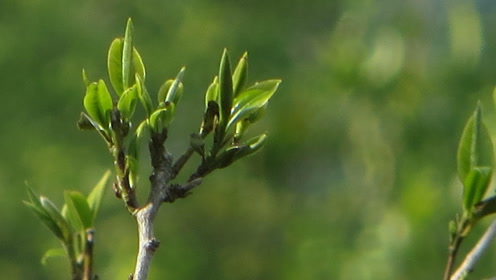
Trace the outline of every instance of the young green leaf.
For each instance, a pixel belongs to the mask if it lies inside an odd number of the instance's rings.
[[[105,129],[109,127],[110,119],[110,115],[113,108],[113,104],[112,99],[104,81],[100,79],[98,83],[92,83],[87,87],[86,94],[84,98],[84,106],[90,117],[99,124],[103,128]]]
[[[54,248],[47,250],[44,254],[41,259],[41,263],[46,266],[48,259],[55,257],[66,257],[67,255],[66,251],[62,248],[58,247],[60,248]]]
[[[75,191],[65,191],[64,194],[65,202],[67,206],[67,210],[68,218],[71,223],[75,229],[79,232],[83,232],[87,229],[93,227],[93,214],[87,201],[83,194],[79,192]]]
[[[146,77],[146,72],[144,64],[142,59],[141,56],[136,48],[133,48],[133,63],[134,73],[140,76],[141,80],[143,80],[144,81]],[[137,79],[133,80],[136,81],[136,80]]]
[[[464,183],[470,171],[474,168],[480,166],[494,167],[494,163],[493,146],[487,129],[482,120],[482,110],[479,103],[477,108],[466,124],[459,144],[457,157],[458,173],[460,180]]]
[[[281,81],[279,80],[268,80],[263,82],[257,83],[238,95],[234,100],[234,104],[231,116],[227,125],[226,131],[227,129],[228,131],[230,127],[236,123],[246,118],[251,118],[255,120],[257,114],[265,106],[277,89]]]
[[[160,88],[158,94],[158,103],[165,103],[165,99],[166,101],[167,94],[172,85],[174,81],[173,79],[169,79],[165,81]]]
[[[154,132],[158,132],[162,131],[163,128],[167,128],[173,119],[173,118],[175,114],[175,108],[174,103],[165,103],[165,107],[157,109],[156,111],[152,113],[149,119],[149,122],[150,126]]]
[[[225,129],[229,120],[233,103],[233,83],[232,78],[231,67],[228,53],[225,48],[221,60],[219,72],[219,95],[220,111],[219,122],[221,133],[224,134]]]
[[[245,87],[247,82],[248,72],[248,56],[247,52],[245,52],[239,61],[234,71],[232,81],[233,79],[233,85],[234,97],[236,97]]]
[[[108,72],[111,83],[117,95],[120,96],[124,91],[123,79],[122,70],[122,56],[123,44],[124,42],[122,38],[115,38],[112,42],[109,48],[107,63]]]
[[[129,18],[127,22],[123,44],[122,51],[122,82],[124,90],[131,86],[131,79],[135,77],[132,72],[133,68],[133,27],[132,20]]]
[[[67,221],[62,215],[61,213],[53,203],[48,198],[41,196],[40,201],[45,213],[50,219],[50,223],[46,225],[61,239],[67,244],[69,243],[72,237],[71,236],[72,231],[70,226]],[[57,227],[52,227],[54,223]],[[43,221],[46,222],[46,220]]]
[[[464,212],[471,215],[473,210],[473,207],[482,200],[486,192],[490,182],[492,174],[492,169],[489,167],[476,167],[471,169],[465,179],[464,183],[463,200],[463,204]]]
[[[44,224],[49,228],[56,237],[63,241],[65,240],[65,237],[63,231],[52,217],[48,214],[44,208],[38,208],[35,204],[31,202],[23,201],[25,205],[33,211],[43,223]]]
[[[167,93],[166,97],[165,102],[169,102],[173,103],[177,105],[181,97],[182,93],[182,84],[181,82],[184,75],[185,70],[184,66],[179,72],[170,87]]]
[[[106,189],[106,185],[111,173],[108,169],[102,177],[94,187],[90,193],[87,198],[87,203],[92,213],[92,223],[93,225],[97,214]]]
[[[85,70],[83,68],[82,71],[82,77],[85,87],[88,87],[90,84],[91,83],[88,78]]]
[[[209,86],[206,92],[205,97],[205,108],[208,108],[209,102],[213,101],[214,102],[218,104],[219,104],[218,96],[219,84],[218,80],[218,76],[215,76],[213,81],[212,82]]]
[[[134,113],[137,101],[139,100],[137,90],[136,84],[131,87],[127,88],[124,92],[120,97],[117,106],[121,116],[124,120],[129,121]]]
[[[148,116],[153,112],[153,106],[152,101],[148,92],[141,77],[138,75],[135,76],[136,80],[136,88],[138,96],[138,97]]]

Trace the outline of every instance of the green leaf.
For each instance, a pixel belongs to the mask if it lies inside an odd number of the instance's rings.
[[[234,71],[232,81],[233,79],[233,83],[234,97],[236,97],[245,87],[247,82],[248,72],[248,56],[247,52],[245,52],[239,61]]]
[[[67,206],[67,210],[68,218],[71,223],[75,229],[79,232],[83,232],[87,229],[93,227],[93,214],[87,201],[84,195],[79,192],[75,191],[65,191],[64,194],[65,202]]]
[[[85,87],[88,87],[90,84],[90,82],[88,78],[85,70],[83,68],[82,71],[82,77]]]
[[[461,182],[465,182],[466,178],[473,168],[481,166],[486,166],[492,168],[494,167],[494,159],[492,142],[486,127],[482,120],[482,111],[479,103],[473,115],[469,119],[466,124],[459,144],[457,157],[458,173]]]
[[[124,42],[122,38],[115,38],[112,42],[109,48],[107,63],[108,72],[111,83],[117,95],[120,96],[124,91],[123,81],[122,66],[122,51]]]
[[[64,241],[68,245],[72,237],[71,236],[72,231],[70,226],[66,219],[62,215],[61,213],[53,203],[48,198],[41,196],[40,201],[45,213],[50,220],[49,224],[45,223],[55,234],[59,238]],[[53,224],[57,225],[54,228]],[[46,222],[46,220],[43,221]]]
[[[165,81],[160,88],[158,94],[158,103],[164,103],[166,99],[167,95],[168,92],[174,81],[173,79],[169,79]]]
[[[233,83],[232,78],[231,67],[228,53],[225,48],[221,60],[219,72],[219,97],[220,111],[219,122],[220,128],[222,135],[223,135],[229,119],[231,113],[231,109],[233,104]]]
[[[179,72],[170,87],[167,93],[166,97],[165,102],[171,102],[177,105],[182,95],[182,84],[181,82],[184,75],[185,70],[184,66]]]
[[[134,113],[138,99],[137,87],[135,85],[125,90],[123,94],[120,97],[117,106],[122,118],[127,121],[129,121]]]
[[[472,215],[473,207],[482,200],[486,192],[490,182],[492,175],[492,169],[489,167],[476,167],[471,169],[466,177],[464,182],[463,201],[463,207],[466,214]]]
[[[87,204],[88,204],[92,214],[92,223],[93,225],[97,214],[106,189],[106,185],[111,174],[112,173],[108,170],[107,170],[102,177],[94,187],[90,193],[87,198]]]
[[[208,108],[209,102],[213,101],[214,102],[218,104],[219,104],[218,96],[219,84],[218,80],[218,76],[215,76],[213,81],[212,82],[209,86],[206,92],[205,97],[205,108]]]
[[[232,110],[232,114],[227,125],[226,131],[236,123],[246,118],[250,118],[256,121],[256,116],[262,108],[266,105],[268,101],[276,91],[281,81],[279,80],[268,80],[256,84],[247,89],[234,99],[234,105]]]
[[[44,254],[41,259],[41,263],[46,266],[48,259],[55,257],[65,257],[67,256],[66,251],[62,248],[54,248],[47,250]]]
[[[89,116],[103,128],[105,129],[109,127],[111,112],[113,108],[113,104],[112,99],[104,81],[100,79],[98,83],[91,83],[87,88],[86,94],[83,101],[84,102],[84,106]]]
[[[26,206],[31,209],[36,216],[43,222],[56,237],[65,242],[65,238],[64,233],[53,218],[48,214],[44,208],[40,208],[36,207],[34,203],[23,201]]]
[[[129,18],[127,22],[123,44],[122,49],[122,82],[124,90],[131,86],[131,78],[134,78],[133,71],[133,32],[133,27],[132,20]]]
[[[154,111],[151,115],[149,119],[149,122],[150,126],[154,132],[158,132],[162,131],[163,128],[167,128],[171,122],[174,116],[175,112],[175,108],[174,103],[166,103],[164,108],[160,108]]]
[[[138,97],[148,116],[153,112],[153,106],[152,101],[148,92],[141,77],[138,75],[136,75],[136,88],[138,96]]]
[[[142,59],[141,56],[136,48],[133,48],[133,59],[134,73],[140,76],[141,80],[143,80],[144,81],[146,77],[146,72],[144,64]],[[136,80],[137,79],[133,80],[136,81]]]

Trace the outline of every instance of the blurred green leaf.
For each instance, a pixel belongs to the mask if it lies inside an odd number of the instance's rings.
[[[233,81],[233,87],[234,97],[236,97],[245,87],[247,82],[248,74],[248,54],[249,53],[245,52],[239,61],[234,71],[232,79]]]
[[[482,120],[482,110],[480,104],[478,104],[477,108],[466,124],[459,144],[457,157],[458,167],[458,174],[461,182],[465,182],[468,175],[475,167],[485,166],[493,168],[494,161],[493,148],[490,136]]]
[[[117,95],[120,96],[124,91],[123,79],[122,68],[122,60],[123,38],[115,38],[112,42],[109,48],[107,63],[108,72],[111,83]]]
[[[219,123],[222,136],[223,135],[229,119],[231,113],[231,109],[233,104],[233,83],[232,78],[231,67],[228,53],[226,49],[224,49],[220,64],[218,79],[219,79],[219,98],[220,110]]]
[[[48,260],[49,259],[55,257],[65,257],[67,256],[66,251],[62,248],[54,248],[47,250],[43,255],[40,262],[44,265],[46,265]]]
[[[87,229],[93,227],[93,214],[87,201],[84,195],[79,192],[75,191],[65,191],[64,194],[65,203],[67,206],[67,210],[68,218],[71,223],[75,229],[79,232],[83,232]]]
[[[113,108],[113,104],[112,99],[104,81],[100,79],[98,83],[91,83],[87,88],[86,94],[84,98],[84,106],[89,116],[103,128],[105,129],[109,127],[110,119],[111,112]]]
[[[44,224],[48,227],[57,238],[64,241],[65,239],[64,233],[55,220],[48,214],[44,208],[39,208],[33,203],[24,201],[24,204],[33,211],[43,223]]]
[[[120,97],[117,106],[122,118],[127,121],[129,121],[134,113],[138,99],[138,96],[136,84],[131,87],[127,88],[124,92]]]
[[[256,119],[257,114],[261,115],[263,108],[267,103],[277,89],[281,81],[279,80],[269,80],[257,83],[239,94],[239,96],[234,99],[234,104],[231,117],[228,122],[226,130],[229,130],[230,127],[236,123],[246,118],[252,117],[253,120],[257,120]]]
[[[112,173],[108,170],[107,170],[102,177],[94,187],[90,193],[87,198],[87,203],[91,211],[92,215],[92,223],[93,225],[97,214],[106,189],[106,185],[111,174]]]
[[[184,66],[179,72],[174,80],[167,93],[165,101],[167,102],[171,102],[177,105],[182,95],[182,90],[183,92],[182,85],[182,79],[184,75],[185,70]]]
[[[473,210],[474,205],[480,202],[483,198],[486,192],[490,182],[492,174],[492,169],[489,167],[476,167],[471,169],[464,181],[463,202],[463,206],[465,213],[471,215]]]

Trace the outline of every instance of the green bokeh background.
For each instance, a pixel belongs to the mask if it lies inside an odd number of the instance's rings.
[[[3,279],[69,279],[66,260],[52,258],[45,267],[39,263],[43,252],[59,244],[21,201],[26,198],[26,184],[62,205],[64,188],[88,192],[112,162],[104,143],[93,133],[78,131],[75,124],[81,111],[84,91],[80,69],[85,68],[92,81],[106,76],[106,51],[113,38],[123,35],[126,19],[132,16],[135,26],[135,43],[148,67],[147,87],[153,94],[165,79],[174,77],[181,66],[187,65],[184,94],[170,133],[169,148],[176,156],[186,148],[188,135],[197,129],[202,115],[203,94],[216,72],[222,49],[228,47],[233,61],[248,50],[251,82],[278,77],[284,81],[271,101],[265,118],[251,130],[270,133],[264,151],[209,176],[190,198],[164,205],[157,219],[156,236],[162,243],[152,263],[151,279],[441,279],[446,259],[448,239],[447,224],[460,209],[461,188],[456,176],[456,147],[464,124],[480,98],[491,134],[496,135],[496,121],[491,94],[496,81],[496,4],[492,1],[365,0],[221,1],[150,1],[71,1],[9,0],[0,2],[0,132],[0,269]],[[96,270],[101,279],[126,279],[133,266],[137,248],[135,222],[109,190],[96,223]],[[493,263],[496,258],[494,246],[487,251],[474,274],[474,279],[496,275]],[[140,185],[146,191],[148,167],[144,167]],[[483,231],[490,218],[475,229],[475,236]],[[477,239],[467,238],[462,253]]]

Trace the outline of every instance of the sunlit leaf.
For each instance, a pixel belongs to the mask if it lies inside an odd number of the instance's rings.
[[[112,42],[109,48],[107,63],[108,72],[111,83],[117,95],[120,96],[124,91],[122,69],[122,60],[123,38],[115,38]]]
[[[113,104],[112,99],[109,93],[104,81],[102,79],[97,83],[91,83],[87,88],[86,94],[84,98],[84,106],[90,117],[104,128],[108,128],[110,121],[110,115],[113,108]]]
[[[458,173],[461,182],[465,182],[466,178],[473,168],[482,166],[493,167],[494,161],[493,148],[490,136],[482,120],[482,111],[479,103],[474,113],[469,119],[466,124],[459,144],[457,157]]]
[[[94,224],[95,219],[102,201],[104,193],[105,193],[107,183],[111,173],[108,169],[102,177],[94,187],[90,193],[87,198],[87,202],[92,213],[92,224]]]
[[[184,75],[185,70],[184,66],[179,72],[168,90],[165,101],[168,102],[175,103],[173,104],[177,105],[181,97],[182,93],[182,84],[181,82]]]
[[[210,101],[217,102],[215,103],[219,104],[218,95],[219,85],[218,80],[218,76],[215,76],[213,81],[212,82],[209,86],[206,92],[205,97],[205,107],[207,108]]]
[[[226,130],[229,130],[230,127],[239,121],[251,117],[259,112],[266,105],[268,101],[276,91],[281,81],[279,80],[268,80],[256,84],[239,94],[239,96],[235,98],[231,116],[228,123]]]
[[[173,79],[169,79],[165,81],[160,88],[158,94],[158,102],[160,103],[164,103],[166,99],[167,95],[168,92],[174,81]]]
[[[146,78],[146,72],[144,64],[142,59],[141,56],[136,48],[133,48],[133,59],[134,73],[140,76],[141,80],[143,80],[143,82]]]
[[[83,232],[87,229],[93,227],[93,215],[89,205],[84,195],[79,192],[75,191],[65,191],[64,194],[65,203],[67,206],[67,215],[69,219],[74,227],[78,232]]]
[[[47,250],[43,255],[40,262],[44,265],[46,265],[48,260],[49,259],[55,257],[66,257],[67,255],[66,251],[62,248],[54,248]]]
[[[245,87],[247,82],[248,72],[248,56],[247,52],[245,52],[239,61],[234,71],[232,81],[233,79],[233,87],[234,97],[236,97]]]

